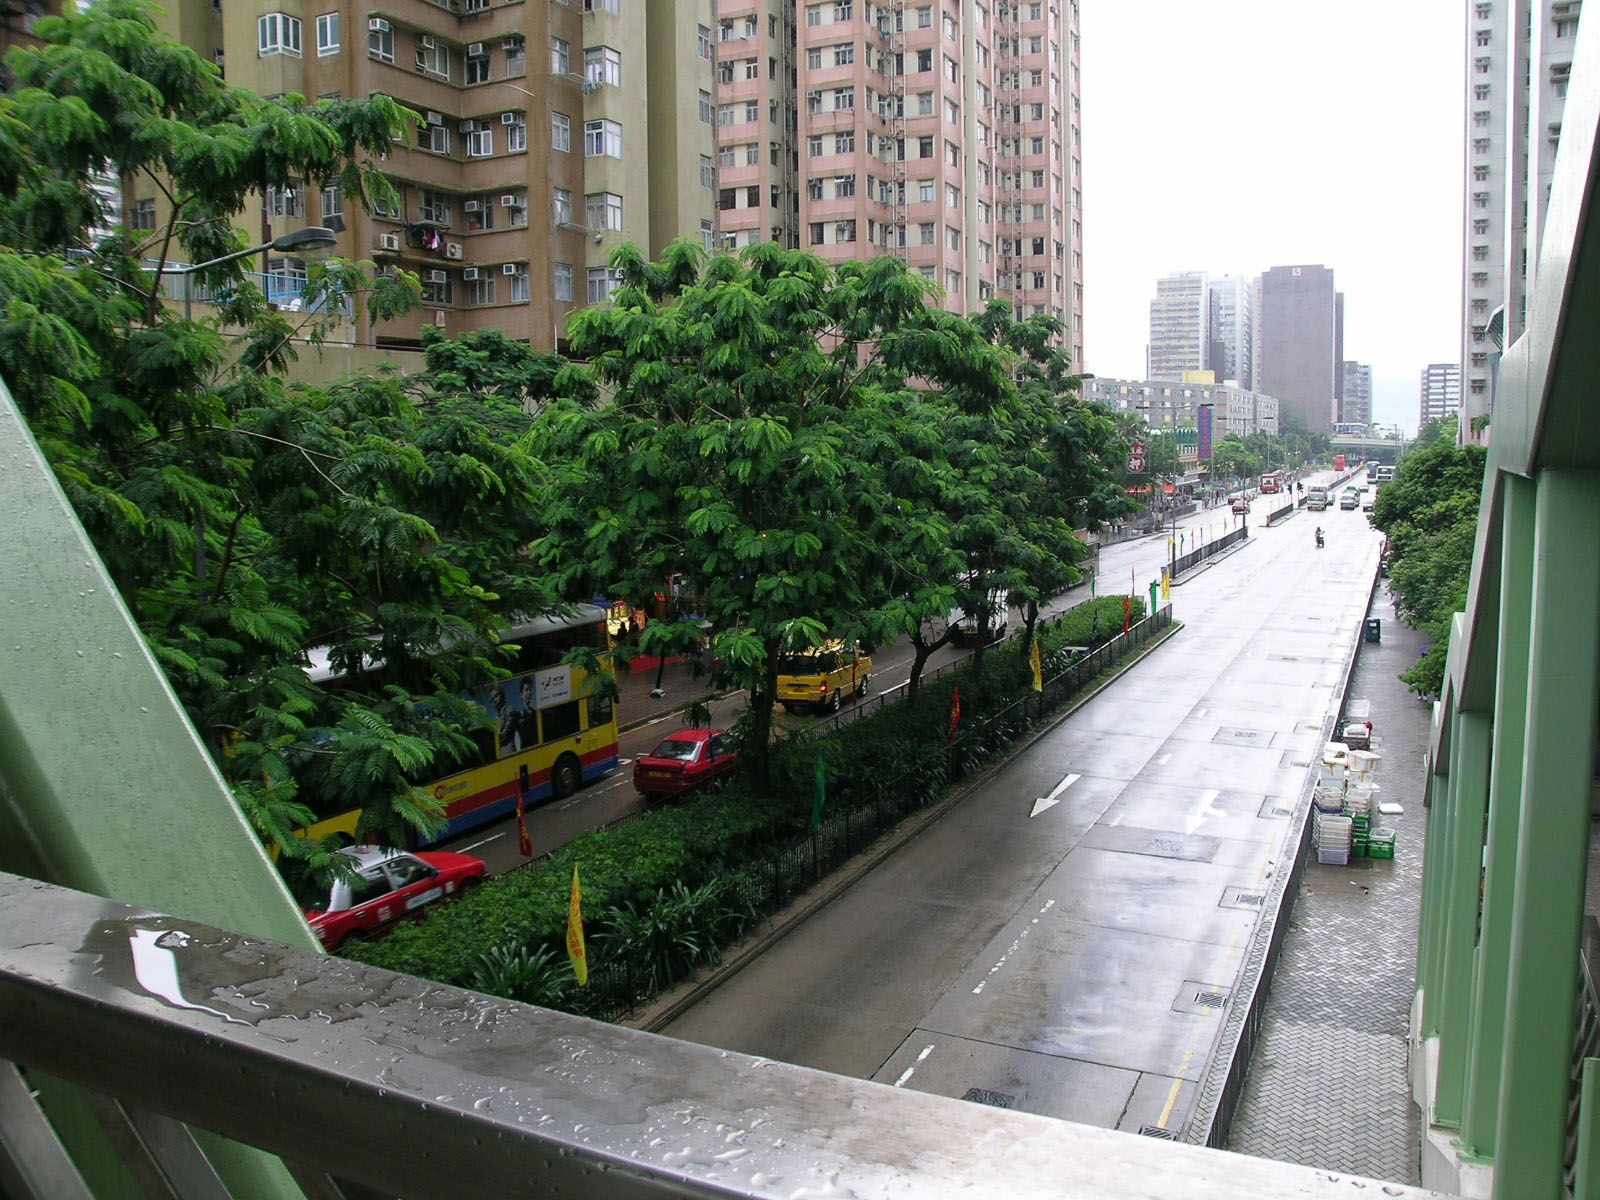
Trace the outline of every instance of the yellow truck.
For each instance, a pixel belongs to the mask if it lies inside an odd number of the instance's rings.
[[[846,647],[842,641],[834,640],[813,648],[784,655],[780,660],[776,699],[789,712],[810,708],[816,711],[837,711],[846,695],[859,699],[865,697],[872,667],[871,656],[862,655],[854,645]]]

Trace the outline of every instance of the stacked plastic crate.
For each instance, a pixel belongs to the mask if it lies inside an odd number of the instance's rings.
[[[1381,754],[1369,749],[1352,750],[1345,743],[1331,742],[1326,745],[1314,794],[1313,835],[1319,863],[1347,865],[1352,857],[1394,858],[1396,834],[1373,824],[1380,789],[1375,777]]]
[[[1318,861],[1325,864],[1347,865],[1352,851],[1354,822],[1343,812],[1349,751],[1343,743],[1334,742],[1327,745],[1319,769],[1319,777],[1314,791],[1313,834]]]

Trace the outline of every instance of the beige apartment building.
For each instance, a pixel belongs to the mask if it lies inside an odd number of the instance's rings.
[[[1082,362],[1082,260],[1077,0],[797,0],[378,0],[356,9],[345,0],[173,0],[168,22],[179,39],[213,57],[230,82],[268,96],[393,96],[417,115],[417,125],[386,160],[399,199],[371,215],[319,179],[275,190],[238,219],[265,240],[310,224],[335,227],[341,240],[333,252],[419,272],[425,293],[422,311],[375,327],[357,312],[350,332],[356,345],[415,349],[425,323],[454,334],[492,328],[541,348],[557,348],[572,310],[609,299],[614,282],[606,262],[619,243],[632,240],[655,258],[677,237],[696,237],[715,249],[772,241],[842,260],[892,252],[939,286],[951,311],[973,312],[994,296],[1012,299],[1021,315],[1046,312],[1062,319],[1074,362]],[[273,295],[298,297],[304,261],[267,254],[259,266]],[[137,198],[130,211],[154,227],[156,199]]]
[[[328,225],[340,232],[335,253],[419,272],[425,306],[402,319],[373,326],[358,311],[351,334],[358,345],[414,349],[425,322],[455,334],[490,328],[543,349],[558,346],[565,320],[576,307],[608,299],[614,282],[606,261],[620,243],[631,240],[656,257],[678,236],[698,235],[711,244],[715,230],[713,0],[531,0],[377,0],[360,8],[339,0],[175,0],[169,20],[176,37],[214,57],[230,82],[268,96],[298,93],[310,98],[388,94],[416,113],[417,125],[389,155],[384,172],[398,191],[396,202],[370,214],[321,180],[306,180],[272,192],[239,220],[266,240],[306,225]],[[273,294],[295,296],[306,265],[297,258],[269,255],[260,267]],[[134,201],[135,220],[155,222],[155,200]]]

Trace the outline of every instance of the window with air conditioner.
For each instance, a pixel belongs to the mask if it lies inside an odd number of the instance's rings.
[[[491,82],[490,59],[485,56],[467,57],[464,62],[464,81],[467,85]]]
[[[493,230],[495,222],[495,213],[498,206],[496,194],[480,194],[467,201],[464,207],[465,218],[468,231],[476,232]]]
[[[422,273],[421,300],[426,304],[454,304],[453,283],[451,272],[442,270],[430,270]]]
[[[443,80],[450,79],[450,53],[449,48],[431,37],[419,35],[417,43],[416,62],[418,69],[426,75]]]
[[[258,57],[280,54],[301,57],[301,20],[283,13],[275,12],[266,14],[258,18]]]
[[[380,19],[369,20],[368,47],[369,56],[378,60],[393,63],[395,58],[394,34],[388,22]]]

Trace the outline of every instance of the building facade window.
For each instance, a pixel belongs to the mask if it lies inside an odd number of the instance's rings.
[[[586,199],[586,226],[593,231],[620,231],[623,227],[623,198],[618,194],[607,192],[587,194]]]
[[[713,122],[713,111],[712,98],[709,91],[702,89],[698,91],[698,113],[700,122],[708,125]]]
[[[570,73],[570,45],[563,39],[552,36],[550,40],[550,70],[552,75],[565,75]]]
[[[592,84],[620,87],[621,62],[620,52],[608,46],[598,46],[585,49],[585,77]]]
[[[392,63],[395,57],[394,46],[394,37],[391,25],[387,20],[376,18],[369,21],[368,44],[369,57]]]
[[[321,218],[324,226],[330,226],[332,222],[342,221],[343,215],[342,190],[338,184],[324,186],[321,190]]]
[[[609,267],[592,267],[587,269],[587,303],[592,304],[602,303],[609,300],[615,289],[616,282]]]
[[[468,132],[466,150],[468,158],[478,158],[492,156],[494,152],[493,133],[492,128],[480,122],[478,126]]]
[[[622,127],[619,122],[604,119],[585,122],[585,156],[622,158]]]
[[[558,225],[572,224],[572,194],[570,189],[558,187],[552,187],[552,220]]]
[[[336,12],[317,15],[316,19],[317,51],[319,57],[339,53],[341,46],[341,14]]]
[[[555,262],[553,266],[553,293],[555,301],[564,302],[571,302],[573,298],[572,288],[573,284],[573,272],[571,263]],[[515,288],[513,288],[513,297],[515,300]],[[524,280],[527,272],[524,270]]]
[[[701,187],[708,189],[716,189],[716,171],[713,159],[706,155],[699,155],[699,170]]]
[[[280,54],[301,57],[301,19],[282,13],[275,12],[266,14],[258,18],[258,57]]]
[[[156,228],[156,201],[152,198],[141,198],[136,203],[131,214],[132,226],[135,231],[150,231]]]
[[[489,267],[470,268],[468,273],[474,276],[466,281],[467,303],[476,306],[492,305],[494,301],[494,277]]]
[[[563,113],[552,112],[552,146],[555,151],[570,152],[571,148],[571,119]]]

